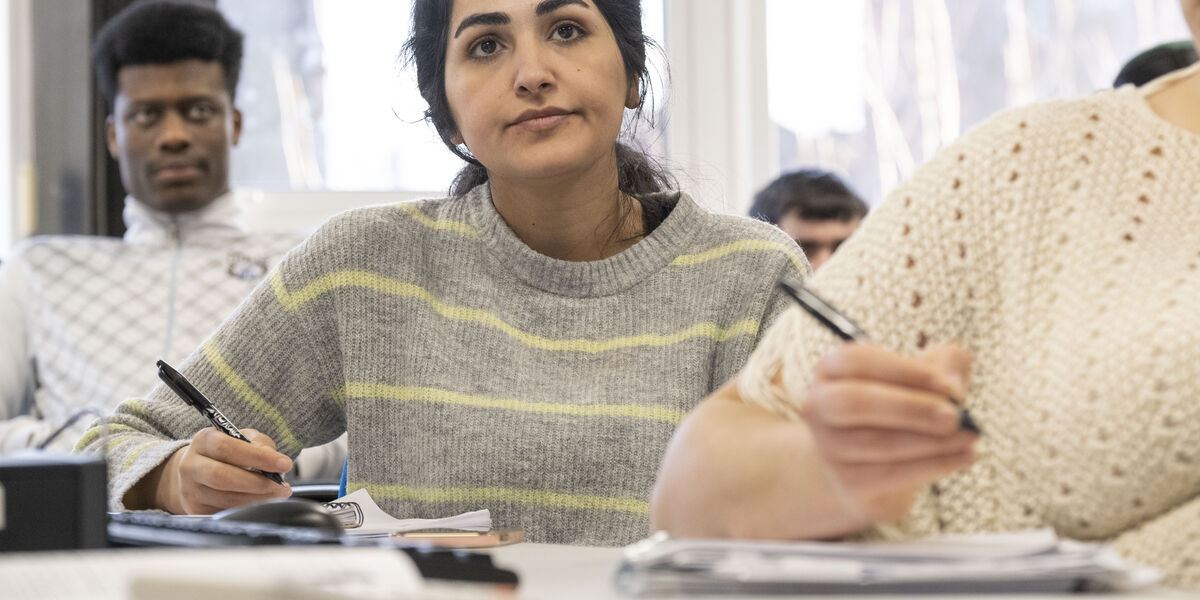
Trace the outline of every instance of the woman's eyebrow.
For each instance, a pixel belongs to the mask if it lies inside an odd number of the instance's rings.
[[[458,38],[462,31],[470,26],[481,25],[505,25],[510,23],[511,19],[506,13],[498,12],[492,12],[490,13],[479,13],[468,16],[460,23],[455,32],[454,37]],[[561,0],[546,0],[549,1],[563,1]]]
[[[477,25],[505,25],[510,23],[512,19],[504,12],[491,12],[489,13],[477,13],[464,18],[455,31],[454,38],[458,38],[466,28]],[[540,17],[570,5],[576,5],[591,9],[590,5],[583,0],[544,0],[535,8],[535,14]]]
[[[578,5],[587,8],[591,8],[587,3],[582,0],[545,0],[538,4],[535,10],[536,16],[542,16],[568,5]]]

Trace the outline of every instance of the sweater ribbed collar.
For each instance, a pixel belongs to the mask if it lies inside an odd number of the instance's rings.
[[[495,208],[489,185],[485,184],[475,188],[464,197],[480,238],[498,260],[516,277],[534,288],[566,297],[601,297],[619,293],[632,287],[666,266],[687,249],[687,244],[707,225],[709,214],[687,195],[680,192],[666,192],[640,197],[645,202],[675,203],[673,210],[650,234],[617,255],[599,261],[567,261],[549,257],[535,251],[518,238]]]

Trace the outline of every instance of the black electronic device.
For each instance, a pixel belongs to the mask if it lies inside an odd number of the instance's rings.
[[[275,499],[253,503],[224,510],[214,515],[213,519],[222,521],[263,523],[291,527],[303,527],[319,529],[334,535],[340,535],[345,531],[338,518],[326,510],[317,502],[300,499]]]
[[[115,547],[208,547],[262,545],[303,545],[340,543],[339,535],[326,530],[309,527],[292,527],[275,524],[230,520],[219,520],[203,517],[183,517],[157,512],[126,512],[109,514],[108,535],[111,545]]]
[[[351,545],[358,543],[373,545],[384,543],[374,539],[357,541],[350,537],[335,535],[322,528],[285,526],[236,520],[178,516],[155,512],[126,512],[109,514],[108,531],[111,545],[116,547],[163,546],[195,548],[258,545],[340,544]],[[489,555],[421,545],[407,545],[395,543],[394,547],[410,556],[424,578],[515,585],[519,578],[514,572],[496,567]]]
[[[89,549],[106,547],[107,472],[104,460],[91,456],[28,450],[0,457],[0,552],[50,550]]]

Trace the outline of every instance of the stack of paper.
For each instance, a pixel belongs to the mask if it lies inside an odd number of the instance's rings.
[[[346,534],[355,537],[387,537],[397,533],[433,529],[455,529],[471,531],[488,531],[491,527],[490,510],[483,509],[445,518],[431,519],[396,519],[378,507],[365,488],[359,490],[324,505],[326,510],[338,516],[346,530]]]
[[[1154,585],[1161,577],[1157,571],[1128,564],[1105,545],[1059,540],[1051,529],[1008,533],[948,536],[898,543],[769,542],[713,540],[672,540],[661,534],[626,548],[617,579],[618,588],[629,595],[748,593],[842,593],[879,592],[902,593],[976,592],[1066,592],[1084,590],[1130,589]]]

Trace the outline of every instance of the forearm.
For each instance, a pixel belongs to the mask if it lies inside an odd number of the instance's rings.
[[[29,412],[33,398],[33,363],[30,350],[28,317],[25,308],[28,288],[19,266],[10,262],[0,265],[0,330],[6,333],[0,345],[0,419],[11,419]]]
[[[0,454],[38,445],[51,431],[47,423],[29,415],[23,415],[0,422]]]
[[[760,539],[815,539],[844,536],[861,530],[869,524],[847,513],[829,483],[816,454],[806,423],[790,421],[740,400],[735,379],[708,398],[680,426],[665,455],[652,500],[651,517],[654,528],[664,530],[677,537],[726,537]]]
[[[29,415],[24,415],[4,421],[0,421],[0,454],[24,448],[39,447],[45,445],[45,449],[60,452],[72,452],[77,442],[86,432],[88,424],[96,420],[97,415],[86,413],[71,417],[75,420],[48,420]]]

